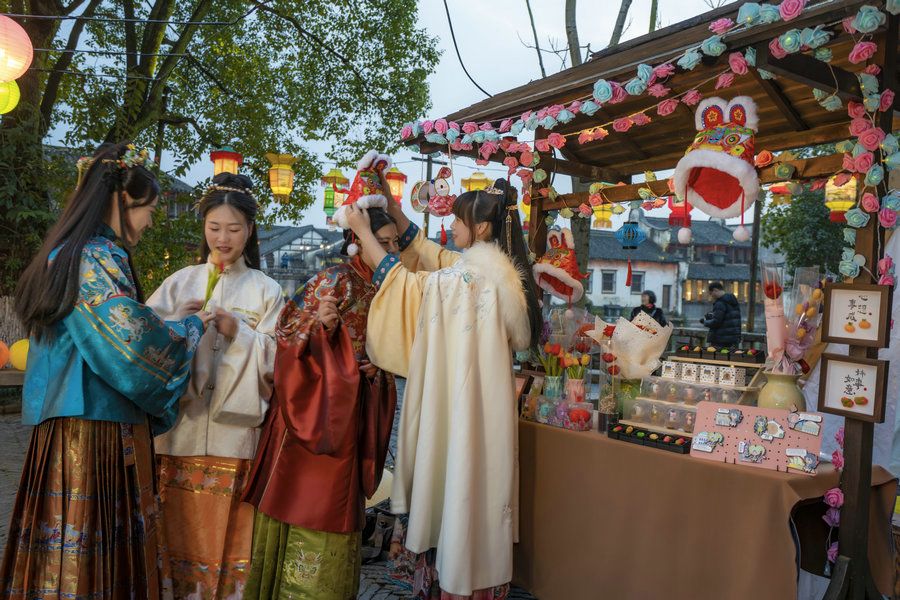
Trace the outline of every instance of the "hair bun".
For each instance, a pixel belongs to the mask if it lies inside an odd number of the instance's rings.
[[[213,177],[211,184],[242,189],[252,193],[253,187],[253,183],[251,179],[245,175],[224,172]]]
[[[505,196],[505,206],[515,205],[517,202],[517,191],[515,187],[511,186],[508,179],[504,178],[497,178],[493,185],[494,188],[503,192]]]

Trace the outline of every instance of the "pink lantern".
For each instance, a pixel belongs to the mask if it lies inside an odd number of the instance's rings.
[[[33,46],[25,30],[17,23],[7,16],[0,14],[0,82],[11,81],[20,77],[24,74],[32,63],[33,55]]]

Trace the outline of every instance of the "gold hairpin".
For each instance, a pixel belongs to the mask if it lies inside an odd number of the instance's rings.
[[[482,191],[489,194],[496,195],[502,195],[504,194],[503,190],[498,189],[493,186],[489,186],[489,187],[483,189]]]

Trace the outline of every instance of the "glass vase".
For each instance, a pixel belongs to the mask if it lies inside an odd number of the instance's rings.
[[[563,376],[559,375],[557,376],[545,376],[544,381],[544,396],[549,399],[557,399],[562,397],[563,393]]]
[[[571,378],[566,381],[565,388],[567,401],[571,403],[583,403],[585,400],[585,381],[581,378]]]

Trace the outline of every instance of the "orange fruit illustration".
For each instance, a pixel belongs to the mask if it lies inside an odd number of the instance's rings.
[[[862,329],[870,329],[872,324],[865,319],[862,319],[859,323],[859,328]]]
[[[855,326],[851,323],[847,323],[844,327],[844,328],[846,332],[851,333],[855,332],[856,330]]]

